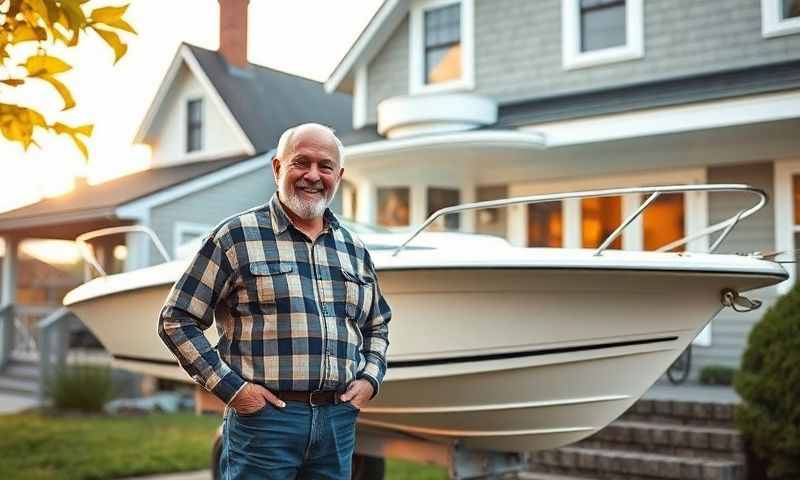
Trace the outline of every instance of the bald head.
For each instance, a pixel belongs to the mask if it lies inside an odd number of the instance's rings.
[[[275,156],[284,161],[294,148],[295,141],[307,138],[311,138],[319,142],[331,142],[335,147],[337,154],[337,160],[339,167],[343,167],[344,163],[344,148],[341,140],[337,137],[332,129],[324,125],[316,123],[306,123],[288,129],[284,131],[279,140]]]
[[[344,171],[342,167],[343,155],[343,146],[331,129],[322,125],[312,123],[298,126],[288,130],[281,136],[273,162],[273,171],[280,201],[299,219],[310,220],[321,218],[325,210],[330,204],[337,190]]]

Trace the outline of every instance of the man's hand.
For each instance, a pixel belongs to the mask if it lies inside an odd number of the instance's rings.
[[[345,393],[340,396],[340,401],[349,402],[358,409],[362,409],[367,404],[371,398],[373,393],[373,388],[371,383],[364,379],[358,379],[350,383]]]
[[[285,403],[261,385],[248,382],[229,404],[236,412],[245,415],[253,413],[263,408],[268,402],[279,408],[285,407]]]

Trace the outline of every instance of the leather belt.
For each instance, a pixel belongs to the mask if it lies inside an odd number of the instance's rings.
[[[335,404],[339,403],[339,393],[336,391],[330,390],[328,391],[283,391],[275,392],[275,395],[279,398],[286,401],[298,401],[303,402],[312,406]]]

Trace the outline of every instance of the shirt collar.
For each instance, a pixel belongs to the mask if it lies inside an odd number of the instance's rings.
[[[291,225],[293,225],[290,218],[286,213],[278,197],[278,193],[275,191],[270,200],[270,212],[273,230],[277,234],[281,234]],[[332,211],[328,208],[326,208],[323,215],[323,229],[329,227],[334,230],[339,228],[339,223],[338,219]]]

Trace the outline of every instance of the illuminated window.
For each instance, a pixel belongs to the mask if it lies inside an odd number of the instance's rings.
[[[435,188],[432,187],[427,190],[427,215],[429,216],[440,209],[460,204],[460,193],[458,189]],[[460,225],[460,214],[449,214],[438,219],[430,227],[431,230],[458,230]]]
[[[663,194],[643,212],[643,233],[645,250],[655,250],[685,236],[684,199],[684,194]],[[685,250],[685,245],[676,249],[680,251]]]
[[[476,232],[478,233],[495,235],[503,237],[507,237],[507,207],[502,208],[482,209],[476,211]],[[478,186],[476,190],[476,200],[479,202],[499,199],[508,198],[508,188],[502,184],[497,186]]]
[[[378,207],[377,220],[379,225],[391,227],[406,226],[410,225],[410,191],[408,187],[387,187],[377,189],[378,203]]]
[[[562,202],[549,202],[547,203],[532,204],[528,206],[528,245],[531,247],[562,247],[563,241]]]
[[[461,4],[454,4],[443,7],[426,11],[424,17],[425,69],[425,83],[430,84],[445,82],[461,78]]]
[[[580,5],[581,51],[584,52],[602,49],[626,44],[626,11],[625,0],[581,0]]]
[[[592,248],[599,247],[603,240],[607,237],[620,225],[622,220],[621,215],[622,201],[621,197],[595,197],[581,200],[581,220],[582,246],[585,248]],[[618,249],[622,248],[621,236],[612,242],[609,248]]]

